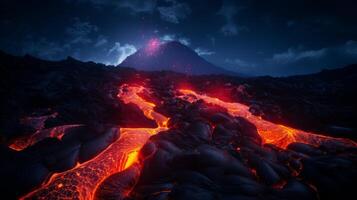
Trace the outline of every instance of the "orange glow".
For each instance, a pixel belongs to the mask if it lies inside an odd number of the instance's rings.
[[[136,151],[133,151],[129,153],[128,153],[126,162],[125,163],[124,168],[122,169],[127,169],[129,167],[134,163],[137,161],[139,151],[138,150],[134,150]]]
[[[79,124],[75,124],[77,125],[66,125],[60,126],[53,128],[41,130],[36,131],[34,134],[24,137],[19,138],[13,141],[13,143],[9,145],[9,148],[14,149],[12,150],[20,151],[44,139],[49,137],[52,138],[56,138],[60,140],[61,140],[63,136],[65,131],[70,128],[75,127],[82,126]]]
[[[168,129],[167,126],[168,118],[154,111],[155,104],[148,102],[141,98],[138,94],[142,92],[149,92],[143,87],[130,86],[126,85],[121,85],[118,97],[126,103],[133,103],[141,109],[146,117],[155,120],[158,125],[158,128],[124,128],[120,129],[120,138],[95,157],[89,161],[79,164],[72,169],[61,173],[57,173],[52,176],[49,181],[30,193],[20,199],[83,199],[87,200],[92,199],[99,184],[112,174],[120,172],[129,167],[138,160],[138,153],[141,148],[146,142],[150,136],[157,133]]]
[[[141,86],[136,86],[122,85],[119,89],[118,98],[122,100],[125,104],[132,103],[137,105],[147,118],[154,120],[157,124],[157,128],[121,128],[119,138],[95,157],[83,163],[79,163],[73,168],[67,171],[53,174],[49,180],[38,188],[19,199],[75,199],[88,200],[93,199],[95,193],[100,184],[108,177],[116,173],[121,172],[131,166],[136,166],[138,162],[138,154],[140,150],[150,137],[162,131],[168,130],[168,124],[169,118],[161,114],[154,111],[155,104],[140,97],[141,92],[150,94],[149,90]],[[236,116],[244,117],[255,125],[264,143],[270,143],[285,149],[291,142],[299,142],[317,145],[326,140],[338,140],[348,145],[355,144],[345,139],[338,139],[317,135],[270,122],[251,114],[248,106],[238,103],[231,103],[186,89],[180,91],[183,95],[178,97],[184,99],[192,103],[200,99],[204,100],[207,103],[217,105],[226,108],[231,115]],[[63,130],[52,134],[50,130],[50,133],[42,135],[38,138],[49,137],[57,137],[61,138],[63,135]],[[32,140],[29,144],[33,144],[36,140]],[[135,173],[141,173],[137,169]]]
[[[225,102],[217,98],[211,97],[204,94],[199,94],[191,90],[183,89],[179,91],[184,95],[179,97],[192,103],[200,99],[204,100],[207,103],[217,105],[222,107],[228,110],[229,114],[233,116],[239,116],[244,118],[248,120],[256,126],[257,130],[263,141],[263,143],[268,143],[273,144],[281,148],[286,148],[290,143],[297,142],[310,144],[315,146],[321,144],[321,142],[328,140],[337,140],[340,142],[346,143],[348,145],[356,145],[355,143],[347,139],[339,138],[333,138],[325,136],[315,134],[292,128],[282,125],[272,123],[250,113],[248,106],[238,103]]]

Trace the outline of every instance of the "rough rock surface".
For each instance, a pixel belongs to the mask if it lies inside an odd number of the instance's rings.
[[[221,76],[209,76],[189,77],[169,72],[140,72],[124,68],[111,68],[93,63],[83,63],[70,58],[64,61],[54,62],[39,60],[30,56],[22,57],[14,57],[0,53],[0,93],[3,98],[0,99],[0,140],[0,178],[4,199],[15,199],[26,194],[44,183],[55,173],[60,173],[72,169],[78,164],[90,160],[109,146],[120,137],[119,128],[134,127],[156,128],[157,124],[152,119],[148,119],[137,105],[128,105],[117,98],[118,88],[122,83],[144,85],[152,91],[151,95],[141,97],[156,104],[155,111],[171,118],[167,124],[169,129],[152,136],[139,152],[138,162],[121,172],[107,177],[99,186],[95,192],[94,199],[280,199],[348,199],[354,195],[354,188],[357,183],[357,148],[345,145],[336,141],[324,142],[317,146],[300,143],[291,143],[285,150],[271,144],[264,144],[254,124],[244,118],[230,116],[225,109],[199,101],[192,103],[176,98],[178,87],[195,88],[198,92],[206,93],[224,100],[242,102],[250,106],[250,112],[271,121],[334,136],[356,138],[355,98],[351,94],[355,91],[356,70],[352,66],[340,70],[307,76],[280,78],[263,77],[246,79]],[[10,148],[14,141],[19,141],[18,146]],[[30,136],[32,143],[24,143]]]
[[[183,104],[188,110],[174,111],[180,117],[171,121],[181,121],[170,130],[151,137],[148,147],[143,149],[142,154],[148,154],[146,149],[151,149],[150,155],[140,161],[143,167],[139,180],[126,199],[314,199],[347,198],[353,194],[353,187],[357,182],[357,175],[355,171],[357,162],[356,148],[335,149],[334,144],[325,144],[319,147],[315,147],[307,144],[295,143],[290,144],[287,149],[281,149],[271,145],[263,145],[259,136],[253,126],[247,121],[241,118],[236,118],[215,112],[209,113],[204,105],[187,105],[183,102],[177,102],[178,105],[170,105],[174,109]],[[207,121],[213,118],[218,120]],[[214,121],[213,125],[207,125]]]

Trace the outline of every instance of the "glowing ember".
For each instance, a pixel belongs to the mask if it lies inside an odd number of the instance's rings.
[[[295,129],[285,126],[273,123],[265,120],[260,117],[254,115],[249,112],[249,107],[245,105],[238,103],[232,103],[223,101],[217,98],[215,98],[205,95],[198,94],[191,90],[183,89],[179,91],[184,94],[183,98],[187,100],[191,103],[199,99],[203,100],[207,103],[217,105],[227,109],[229,113],[233,116],[239,116],[245,118],[255,125],[264,143],[270,143],[282,148],[286,148],[290,143],[296,142],[305,143],[313,145],[318,145],[322,142],[328,140],[337,140],[341,142],[346,143],[346,145],[355,145],[353,142],[346,139],[334,138],[318,135]]]
[[[145,87],[130,87],[124,84],[120,89],[118,96],[120,98],[126,103],[134,103],[142,110],[145,116],[156,121],[158,125],[158,127],[154,129],[146,128],[124,128],[120,129],[120,138],[112,144],[109,147],[94,158],[88,161],[78,165],[74,168],[68,171],[62,173],[54,174],[48,182],[32,192],[21,198],[22,199],[92,199],[95,192],[100,183],[112,174],[120,172],[129,167],[137,161],[137,156],[139,149],[143,146],[150,136],[164,130],[167,130],[167,126],[168,118],[154,111],[155,104],[146,101],[137,94],[145,90]]]
[[[153,55],[154,54],[158,51],[160,44],[160,40],[156,38],[152,38],[154,39],[150,39],[145,49],[147,54],[149,55]]]

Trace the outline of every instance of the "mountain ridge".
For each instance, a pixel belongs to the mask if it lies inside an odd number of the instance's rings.
[[[212,74],[235,75],[241,75],[239,74],[214,65],[198,55],[197,53],[187,46],[179,42],[175,41],[165,43],[152,47],[151,48],[150,43],[133,54],[127,57],[119,66],[132,67],[139,70],[148,71],[172,71],[192,75],[207,75]]]

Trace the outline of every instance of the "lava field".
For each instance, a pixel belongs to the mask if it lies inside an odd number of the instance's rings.
[[[285,116],[283,111],[279,114],[256,106],[265,104],[251,90],[258,91],[259,80],[241,80],[235,83],[226,77],[190,77],[173,73],[148,73],[127,69],[114,70],[100,69],[94,64],[70,60],[59,62],[47,62],[30,58],[7,58],[7,62],[1,66],[10,64],[18,67],[7,72],[4,67],[4,83],[12,83],[16,79],[19,83],[3,90],[1,94],[9,94],[9,99],[2,102],[2,118],[10,109],[14,109],[6,124],[14,124],[10,127],[2,126],[3,132],[1,150],[1,183],[5,199],[127,199],[247,199],[351,199],[357,180],[357,147],[353,137],[337,137],[336,133],[324,132],[320,125],[327,122],[313,123],[304,123],[310,116],[293,115],[302,119],[298,122],[279,120]],[[28,75],[29,65],[32,72],[40,75]],[[55,67],[69,66],[70,70]],[[283,94],[274,98],[284,98]],[[54,69],[46,67],[53,65]],[[340,119],[336,113],[336,120]]]

